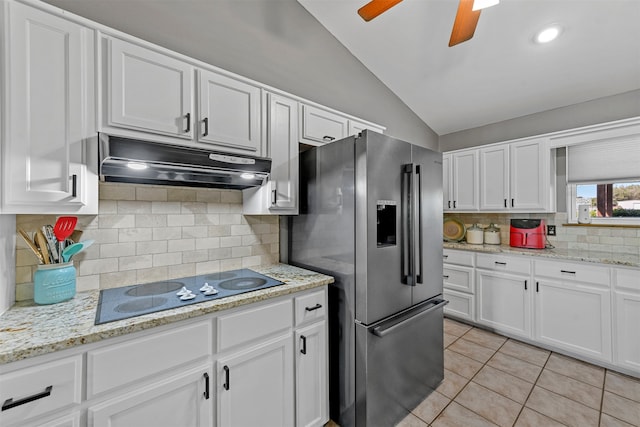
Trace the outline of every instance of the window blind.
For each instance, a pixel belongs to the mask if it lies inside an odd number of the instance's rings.
[[[608,183],[640,180],[640,135],[635,135],[630,138],[602,141],[567,146],[567,182],[572,183]]]

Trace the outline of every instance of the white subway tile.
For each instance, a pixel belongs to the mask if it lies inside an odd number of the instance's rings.
[[[278,242],[279,238],[278,234],[262,234],[264,235],[260,235],[260,241],[264,244],[274,243]]]
[[[182,227],[182,238],[200,238],[208,236],[208,226],[191,226],[189,227]]]
[[[16,283],[29,283],[33,281],[32,274],[32,266],[30,265],[28,266],[24,266],[16,267],[15,272],[15,279]]]
[[[255,231],[254,227],[258,226],[256,225],[252,226],[248,225],[232,225],[231,228],[231,235],[236,236],[248,235],[255,234],[261,234],[256,232]]]
[[[182,227],[159,227],[152,229],[152,240],[173,240],[182,238]]]
[[[31,300],[33,299],[33,294],[34,290],[33,287],[33,283],[21,283],[16,285],[16,296],[15,294],[16,301],[20,301]]]
[[[140,186],[136,188],[136,200],[141,201],[167,201],[167,189],[165,188],[150,186]]]
[[[181,211],[181,202],[151,202],[151,213],[158,214],[179,214]]]
[[[219,260],[232,258],[232,248],[228,247],[224,247],[226,248],[209,249],[208,252],[208,259],[213,260]]]
[[[96,244],[118,243],[119,239],[119,229],[88,229],[83,232],[82,236],[82,240],[94,240]]]
[[[135,255],[140,255],[162,253],[166,253],[168,249],[168,240],[154,240],[152,241],[135,242]]]
[[[253,255],[262,255],[260,254],[253,253],[253,252],[251,247],[237,246],[239,247],[235,247],[231,248],[232,252],[232,257],[235,258],[247,257]]]
[[[262,260],[261,256],[250,256],[246,257],[242,257],[242,268],[247,268],[253,266],[257,266],[262,264]]]
[[[209,251],[213,250],[215,249],[200,249],[202,250],[187,251],[183,252],[183,261],[190,263],[195,263],[208,261],[210,259],[216,259],[209,256]]]
[[[151,213],[151,202],[145,201],[118,201],[117,204],[118,214],[146,214]]]
[[[103,229],[124,228],[131,228],[136,226],[136,215],[130,214],[123,214],[113,215],[108,214],[104,215],[100,215],[99,224],[99,228]]]
[[[207,233],[209,237],[223,236],[230,235],[231,226],[229,225],[213,225],[215,226],[211,226],[207,227]]]
[[[207,203],[201,202],[183,202],[181,205],[181,213],[187,213],[200,214],[207,213]]]
[[[211,260],[213,261],[200,262],[196,263],[196,274],[198,275],[217,272],[220,271],[220,261],[216,260]]]
[[[80,263],[78,268],[79,274],[83,276],[106,273],[119,271],[118,262],[118,258],[104,258],[106,259],[88,260],[84,261]]]
[[[241,224],[242,219],[242,215],[233,213],[235,214],[220,214],[220,224],[222,225],[226,225]]]
[[[168,267],[164,266],[142,269],[136,271],[137,275],[137,282],[140,284],[153,282],[165,280],[168,276]]]
[[[193,214],[168,214],[167,217],[167,224],[169,227],[195,226],[195,218]]]
[[[230,205],[229,204],[209,203],[207,205],[207,212],[210,213],[229,213],[230,209]]]
[[[198,202],[213,203],[220,203],[221,199],[221,191],[216,189],[198,189],[196,192],[196,199]]]
[[[238,190],[222,190],[221,195],[220,202],[223,203],[238,204],[242,204],[243,199],[242,198],[242,191]]]
[[[76,292],[83,292],[100,289],[100,275],[90,275],[86,276],[78,276],[76,279]]]
[[[226,236],[224,237],[220,237],[220,247],[232,247],[241,246],[242,242],[241,236]]]
[[[243,236],[242,237],[242,246],[251,246],[257,243],[260,243],[260,240],[258,236],[254,235],[245,235]]]
[[[153,267],[161,266],[178,265],[182,263],[182,252],[171,252],[173,253],[157,254],[153,255]]]
[[[210,249],[219,248],[220,246],[220,238],[218,237],[205,237],[207,238],[196,239],[196,248],[197,250],[202,249]]]
[[[208,213],[206,214],[196,214],[195,217],[195,224],[198,225],[216,225],[220,224],[220,214],[216,214]]]
[[[142,269],[149,268],[153,266],[153,255],[139,255],[135,256],[120,257],[118,260],[119,262],[119,271],[137,270]]]
[[[152,229],[142,228],[127,228],[125,229],[119,229],[118,240],[120,242],[130,242],[147,241],[152,240]]]
[[[167,252],[178,252],[191,251],[195,250],[195,239],[191,238],[181,239],[171,240],[168,245]]]
[[[125,243],[106,244],[98,245],[100,258],[116,258],[124,256],[132,256],[136,255],[136,242],[127,242]]]
[[[168,278],[179,278],[188,277],[196,275],[196,265],[195,261],[190,263],[185,263],[178,265],[171,265],[167,266],[168,270]]]
[[[168,225],[167,214],[140,214],[135,216],[135,226],[140,228],[157,227],[165,227]]]
[[[115,200],[119,201],[126,200],[135,200],[135,186],[129,185],[125,185],[110,183],[100,183],[99,190],[99,198],[102,200]]]
[[[133,285],[138,284],[137,279],[136,271],[135,270],[131,271],[117,272],[110,273],[106,273],[100,274],[100,289],[108,289],[113,288]]]
[[[601,236],[600,238],[600,242],[601,244],[610,245],[620,245],[624,244],[624,239],[621,237],[615,237]]]
[[[108,214],[117,214],[117,201],[113,200],[101,200],[103,199],[99,200],[99,215]]]
[[[22,248],[16,250],[16,267],[21,267],[34,265],[34,264],[38,263],[38,259],[34,253],[30,249]]]
[[[242,263],[242,259],[240,258],[234,258],[230,259],[220,260],[220,267],[221,271],[235,270],[243,268]]]

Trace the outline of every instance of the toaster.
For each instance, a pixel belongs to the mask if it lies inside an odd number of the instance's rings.
[[[546,233],[546,225],[544,219],[511,219],[510,228],[510,246],[513,247],[539,249],[545,249]]]

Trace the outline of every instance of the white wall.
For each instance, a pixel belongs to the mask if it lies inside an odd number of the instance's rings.
[[[386,126],[389,135],[434,149],[438,146],[437,135],[426,125],[295,0],[201,0],[197,1],[117,0],[83,1],[71,0],[46,0],[47,2],[95,21],[246,77],[361,118]]]

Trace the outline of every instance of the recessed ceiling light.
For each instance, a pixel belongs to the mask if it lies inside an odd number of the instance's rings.
[[[561,27],[557,25],[553,25],[545,28],[540,31],[535,35],[534,40],[538,43],[542,44],[550,42],[557,38],[561,32]]]

